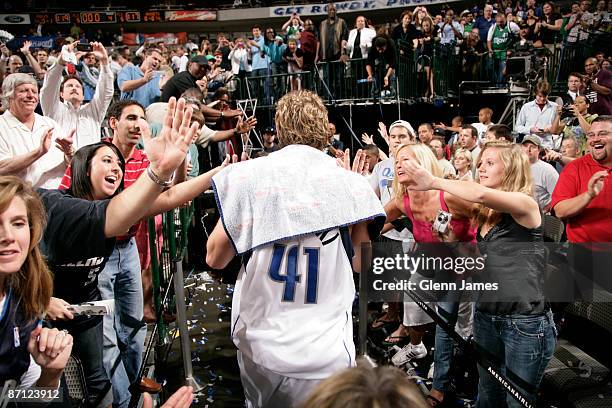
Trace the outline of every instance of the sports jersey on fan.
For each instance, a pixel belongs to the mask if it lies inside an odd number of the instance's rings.
[[[244,264],[236,282],[232,306],[232,338],[237,347],[255,362],[272,371],[289,377],[305,379],[323,379],[338,371],[355,365],[355,349],[353,343],[351,309],[355,293],[351,263],[353,248],[347,228],[340,228],[317,234],[279,242],[259,248],[244,256]]]

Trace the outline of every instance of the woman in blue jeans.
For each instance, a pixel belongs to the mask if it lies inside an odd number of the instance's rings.
[[[517,145],[505,142],[488,142],[483,148],[479,160],[479,171],[480,183],[450,180],[434,177],[414,161],[406,161],[402,165],[413,181],[407,188],[418,190],[442,190],[474,203],[474,218],[478,228],[477,238],[481,252],[485,257],[485,266],[482,277],[498,284],[499,291],[481,291],[477,301],[474,322],[474,336],[477,348],[507,376],[511,378],[521,392],[533,401],[547,365],[554,351],[556,334],[551,312],[545,300],[544,291],[544,252],[537,243],[542,241],[542,220],[538,205],[532,196],[532,181],[529,163]],[[479,366],[480,379],[477,407],[522,407],[489,372]]]

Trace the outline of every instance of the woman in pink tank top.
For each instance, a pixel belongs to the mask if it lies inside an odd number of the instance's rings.
[[[402,167],[402,163],[407,160],[413,160],[423,167],[434,176],[442,177],[442,171],[435,156],[429,147],[423,144],[406,144],[399,148],[396,154],[396,164],[393,188],[395,199],[391,200],[385,207],[387,218],[386,222],[390,222],[404,215],[412,221],[412,232],[416,242],[425,243],[442,242],[440,234],[433,230],[433,223],[440,210],[451,213],[450,231],[444,236],[444,241],[475,242],[476,229],[471,223],[473,204],[443,191],[420,191],[408,190],[407,186],[412,182]],[[403,324],[387,339],[390,344],[394,338],[401,339],[409,336],[411,342],[397,354],[404,353],[408,359],[425,357],[427,352],[422,342],[426,324],[432,321],[415,303],[405,303]],[[438,357],[438,349],[445,349],[439,342],[438,333],[442,329],[436,328],[436,354],[434,358],[435,368],[434,372],[442,377],[445,373],[443,367],[451,365],[447,362],[439,365],[435,360],[450,359],[448,355]],[[432,388],[431,397],[433,401],[440,401],[444,398],[445,386],[438,390]],[[450,340],[450,346],[452,351],[452,340]]]

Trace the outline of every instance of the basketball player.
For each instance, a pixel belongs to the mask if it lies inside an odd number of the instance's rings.
[[[355,365],[355,349],[352,338],[351,308],[355,293],[352,271],[360,271],[360,245],[370,240],[367,229],[379,231],[375,226],[384,221],[384,210],[365,178],[337,166],[335,160],[322,152],[328,144],[328,113],[320,98],[310,91],[296,91],[286,95],[279,101],[275,118],[278,138],[282,149],[265,157],[232,165],[215,176],[213,185],[222,216],[207,242],[207,263],[214,268],[224,268],[236,254],[242,255],[243,266],[236,283],[232,308],[232,338],[237,347],[241,378],[248,406],[279,407],[295,406],[305,399],[316,384],[336,372]]]

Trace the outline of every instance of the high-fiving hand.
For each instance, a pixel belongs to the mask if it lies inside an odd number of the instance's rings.
[[[173,96],[168,103],[168,108],[164,120],[162,130],[156,138],[151,138],[150,132],[143,132],[143,138],[145,146],[145,151],[151,163],[151,169],[157,176],[164,180],[169,180],[174,172],[183,161],[191,143],[194,138],[199,126],[196,122],[190,125],[193,109],[190,107],[186,107],[185,100],[181,98],[178,102]]]

